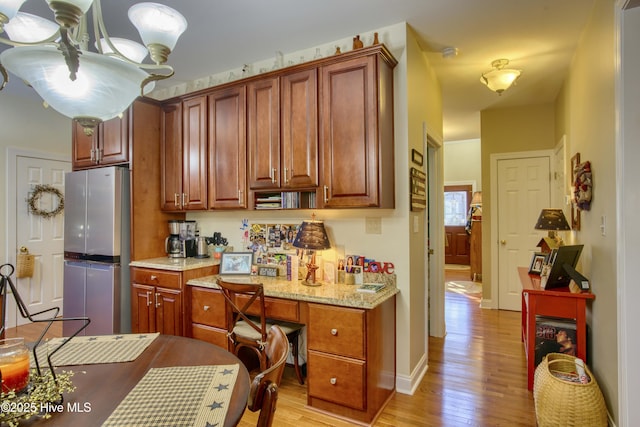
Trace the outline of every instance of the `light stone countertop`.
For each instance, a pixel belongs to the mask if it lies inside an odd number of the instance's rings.
[[[154,258],[135,261],[130,262],[129,266],[134,267],[138,267],[176,271],[183,271],[218,265],[221,261],[212,257],[206,258],[196,258],[192,257],[188,258],[178,258],[160,257],[158,258]]]
[[[263,283],[265,295],[278,298],[327,304],[339,306],[372,309],[393,296],[399,292],[396,286],[396,274],[364,273],[364,283],[383,283],[387,284],[381,291],[374,293],[364,293],[355,291],[358,285],[334,284],[323,283],[319,286],[314,287],[303,285],[300,280],[294,281],[289,281],[285,278],[258,276],[245,277],[237,280]],[[189,280],[186,285],[217,289],[220,289],[216,283],[217,274]]]

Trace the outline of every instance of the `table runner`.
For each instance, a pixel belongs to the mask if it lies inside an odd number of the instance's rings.
[[[233,365],[216,365],[156,368],[152,368],[123,400],[105,422],[102,427],[114,426],[118,427],[139,426],[168,427],[191,426],[223,426],[240,365]]]
[[[78,336],[74,337],[52,356],[52,362],[54,366],[63,366],[108,363],[126,362],[135,360],[153,341],[160,333],[151,333],[147,334],[128,334],[93,336]],[[47,354],[56,348],[68,338],[53,338],[40,345],[37,350],[39,366],[47,367]],[[35,366],[32,353],[30,353],[32,367]]]

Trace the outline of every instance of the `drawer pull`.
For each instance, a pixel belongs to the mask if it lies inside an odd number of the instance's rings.
[[[203,310],[206,311],[208,311],[210,308],[210,306],[206,305],[204,307],[203,305]]]
[[[150,278],[151,281],[157,281],[157,276],[155,275],[151,275]]]
[[[335,328],[332,328],[330,332],[332,334],[330,335],[337,336],[338,332],[339,331]]]
[[[330,379],[330,383],[333,385],[335,385],[337,382],[337,378],[333,377]]]

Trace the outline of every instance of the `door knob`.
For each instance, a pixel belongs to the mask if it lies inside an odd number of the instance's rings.
[[[500,240],[500,244],[503,245],[507,244],[506,243],[506,240]]]

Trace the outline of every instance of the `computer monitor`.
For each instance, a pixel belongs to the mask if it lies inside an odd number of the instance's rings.
[[[567,272],[563,266],[567,263],[570,267],[575,268],[581,254],[584,245],[571,245],[567,246],[561,246],[551,252],[548,263],[552,266],[550,270],[545,283],[542,277],[544,289],[549,289],[568,286],[571,280],[571,276]]]

